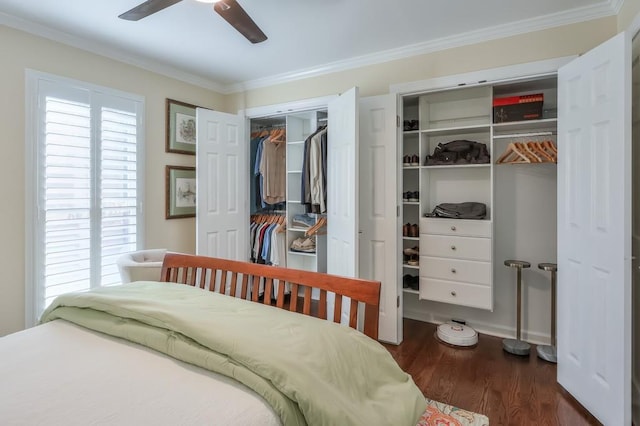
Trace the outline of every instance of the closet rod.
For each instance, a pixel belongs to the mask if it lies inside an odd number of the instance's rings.
[[[508,134],[494,135],[493,138],[496,139],[503,139],[524,138],[542,136],[549,136],[556,135],[556,132],[550,131],[545,131],[543,132],[520,133]]]

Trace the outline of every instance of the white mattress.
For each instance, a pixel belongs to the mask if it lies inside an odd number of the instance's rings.
[[[30,329],[0,338],[0,425],[203,425],[281,425],[278,416],[261,397],[245,386],[231,379],[182,362],[144,347],[82,328],[62,320],[58,320]]]

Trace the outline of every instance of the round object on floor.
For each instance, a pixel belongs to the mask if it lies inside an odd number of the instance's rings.
[[[555,346],[545,345],[543,346],[537,346],[537,353],[538,357],[549,362],[553,363],[557,363],[557,354]]]
[[[467,347],[476,345],[478,340],[477,332],[472,328],[465,325],[454,323],[445,323],[438,326],[437,331],[437,337],[445,343],[455,346],[462,346]]]
[[[530,352],[530,344],[521,340],[513,339],[503,339],[503,350],[509,353],[520,356],[528,356]]]

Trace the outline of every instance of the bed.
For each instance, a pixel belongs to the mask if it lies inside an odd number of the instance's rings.
[[[60,296],[46,309],[39,326],[0,338],[0,424],[92,424],[357,425],[415,425],[427,406],[413,379],[400,369],[385,348],[377,342],[380,282],[190,255],[166,253],[160,282],[138,282]]]

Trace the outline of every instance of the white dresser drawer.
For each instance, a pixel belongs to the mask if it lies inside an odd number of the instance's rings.
[[[440,235],[420,234],[420,254],[426,256],[485,261],[491,261],[492,255],[492,247],[490,238],[483,238],[461,237]]]
[[[488,262],[483,262],[444,258],[437,258],[425,256],[420,256],[420,271],[419,275],[422,277],[459,281],[487,285],[491,284],[492,263]]]
[[[472,220],[454,219],[432,218],[420,218],[420,232],[422,233],[448,235],[452,235],[476,237],[491,237],[492,222],[488,220]]]
[[[420,287],[419,294],[419,298],[429,300],[484,309],[492,309],[492,294],[490,286],[478,285],[420,277],[419,282]]]

